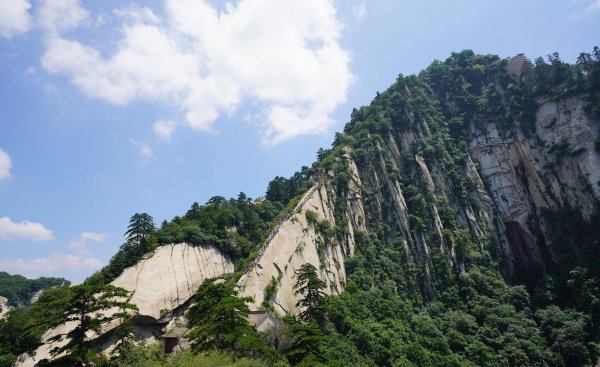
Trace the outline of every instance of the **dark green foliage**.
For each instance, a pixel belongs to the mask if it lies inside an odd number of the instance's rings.
[[[28,306],[32,297],[38,291],[54,287],[68,285],[71,283],[63,278],[51,278],[42,277],[35,279],[28,279],[20,275],[11,275],[5,272],[0,272],[0,295],[8,299],[8,304],[11,306]]]
[[[154,234],[155,228],[153,218],[149,214],[145,213],[135,213],[131,218],[129,224],[128,229],[125,233],[125,237],[128,243],[138,246],[140,245]]]
[[[265,293],[263,302],[262,303],[262,307],[263,307],[268,310],[274,311],[273,307],[270,302],[275,295],[277,291],[278,282],[278,278],[272,277],[271,281],[269,283],[265,288],[264,293]]]
[[[249,308],[246,304],[251,298],[238,298],[234,283],[228,282],[216,282],[212,280],[205,280],[198,290],[194,297],[194,304],[187,310],[187,315],[191,329],[189,336],[193,343],[194,349],[200,351],[215,349],[231,351],[241,354],[266,354],[267,350],[261,337],[248,323]]]
[[[297,307],[302,310],[297,317],[303,322],[309,322],[311,319],[321,323],[324,321],[324,308],[323,308],[325,297],[324,289],[326,285],[324,281],[320,279],[317,269],[311,263],[305,263],[295,273],[296,282],[295,285],[295,292],[300,298],[296,306]]]
[[[70,293],[70,287],[59,287],[45,290],[35,304],[29,307],[22,307],[11,310],[5,318],[0,320],[0,367],[8,367],[12,366],[14,359],[22,353],[34,351],[40,344],[42,334],[52,326],[55,321],[62,313],[62,309],[57,306],[56,300],[68,297]]]
[[[542,334],[546,339],[553,352],[560,356],[565,366],[580,366],[588,363],[597,357],[598,347],[597,343],[591,343],[590,338],[591,325],[589,316],[583,314],[570,309],[562,310],[556,306],[550,306],[546,308],[538,310],[535,315],[539,323]]]
[[[186,242],[197,245],[211,245],[216,247],[234,260],[245,258],[259,246],[270,226],[270,222],[276,214],[278,210],[270,201],[254,202],[241,192],[237,199],[226,199],[222,197],[212,197],[203,207],[195,203],[183,217],[176,217],[170,222],[164,222],[156,233],[159,244],[164,244]]]
[[[564,207],[554,212],[545,210],[544,216],[550,226],[550,232],[552,240],[550,245],[557,260],[558,269],[552,277],[553,281],[550,286],[542,283],[536,288],[535,293],[541,293],[546,292],[552,295],[552,301],[559,305],[573,307],[580,311],[584,312],[591,317],[594,334],[600,330],[600,270],[596,265],[600,260],[600,206],[595,211],[588,220],[584,219],[580,211],[570,207]]]
[[[290,325],[289,333],[293,340],[292,345],[286,350],[286,354],[291,365],[294,366],[315,367],[323,365],[324,359],[321,351],[322,345],[325,339],[318,325],[315,321],[311,321],[306,324],[300,324],[294,323]]]
[[[293,198],[306,191],[310,186],[308,184],[311,173],[312,175],[312,170],[307,167],[302,167],[301,171],[297,172],[288,179],[278,176],[273,179],[268,185],[266,193],[266,199],[274,203],[278,203],[284,206]]]
[[[595,46],[591,54],[585,53],[580,54],[576,64],[577,79],[578,87],[589,94],[588,100],[589,102],[588,112],[597,118],[600,118],[600,91],[600,48]]]
[[[146,213],[136,213],[130,219],[128,229],[125,234],[127,241],[121,245],[117,253],[111,259],[108,265],[88,278],[85,283],[91,285],[98,285],[107,284],[118,277],[122,273],[125,268],[135,265],[142,257],[157,246],[157,240],[155,234],[155,226],[152,217]]]
[[[247,357],[239,357],[232,353],[220,352],[195,353],[189,350],[165,356],[159,343],[151,347],[134,347],[129,350],[110,363],[105,365],[98,365],[98,367],[200,367],[266,367],[270,365],[260,360]]]

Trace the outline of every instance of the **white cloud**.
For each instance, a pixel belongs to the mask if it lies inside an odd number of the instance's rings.
[[[176,122],[172,120],[164,120],[155,122],[153,126],[154,132],[157,137],[162,140],[169,141],[171,140],[171,136],[176,124]]]
[[[600,10],[600,0],[595,0],[586,8],[585,12],[586,14],[590,14],[598,10]]]
[[[581,20],[591,15],[597,11],[600,10],[600,0],[594,0],[588,1],[590,0],[587,1],[588,5],[584,9],[577,12],[572,15],[573,18]]]
[[[160,20],[159,17],[154,14],[151,9],[145,7],[141,7],[136,4],[130,4],[129,6],[122,8],[114,10],[114,12],[116,15],[134,23],[149,23],[158,24]]]
[[[19,259],[12,259],[0,258],[0,269],[12,273],[20,274],[30,278],[36,278],[41,276],[74,277],[78,280],[82,280],[93,271],[101,268],[104,264],[101,260],[91,257],[85,257],[68,254],[59,253],[55,253],[48,257],[44,257],[29,259],[17,258]]]
[[[79,239],[70,241],[68,247],[75,250],[80,254],[84,256],[91,256],[92,252],[88,248],[88,243],[93,242],[99,243],[105,241],[109,234],[104,233],[92,232],[81,232]]]
[[[47,37],[47,49],[42,59],[42,65],[48,72],[65,74],[87,95],[119,105],[126,105],[135,100],[159,101],[179,108],[189,126],[199,131],[212,131],[215,120],[223,113],[233,113],[242,102],[250,102],[262,111],[256,115],[262,118],[261,131],[265,143],[274,144],[299,135],[324,132],[334,123],[330,116],[336,107],[345,101],[347,90],[353,78],[349,68],[349,56],[339,43],[341,27],[332,0],[242,0],[234,5],[228,3],[224,11],[219,11],[206,0],[165,0],[165,16],[160,16],[146,8],[132,6],[118,12],[124,19],[121,38],[109,57],[102,56],[99,50],[57,34]],[[80,25],[87,13],[79,6],[74,17]],[[60,30],[55,22],[48,21],[48,30]]]
[[[52,231],[46,228],[40,223],[25,221],[19,222],[21,223],[14,222],[8,217],[0,217],[0,240],[8,240],[17,239],[35,241],[46,241],[53,240],[54,238]]]
[[[26,32],[30,27],[31,20],[28,10],[32,7],[28,0],[0,0],[0,36],[8,38],[12,37],[12,35]]]
[[[366,16],[367,12],[367,7],[365,2],[361,2],[353,7],[353,14],[355,17],[356,18],[360,20]]]
[[[152,148],[148,145],[144,143],[141,143],[131,138],[130,140],[130,144],[134,147],[142,160],[143,163],[147,163],[150,160],[155,158],[154,155]]]
[[[67,31],[77,27],[89,21],[90,17],[89,13],[84,9],[82,7],[79,0],[42,0],[37,16],[37,21],[41,28],[52,34]]]
[[[99,242],[103,242],[108,237],[108,233],[88,232],[81,232],[80,237],[82,240],[86,241]]]
[[[12,162],[10,157],[4,150],[0,149],[0,181],[11,177],[11,173],[10,170],[12,166]]]

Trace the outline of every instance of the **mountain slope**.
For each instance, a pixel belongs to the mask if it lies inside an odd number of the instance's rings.
[[[7,298],[7,305],[11,307],[28,305],[35,301],[36,294],[46,289],[71,283],[62,278],[49,278],[43,277],[36,279],[28,279],[20,275],[11,275],[5,272],[0,272],[0,296]]]
[[[599,354],[600,298],[600,271],[594,265],[600,258],[600,50],[596,47],[592,55],[582,54],[575,66],[562,63],[556,54],[533,63],[521,56],[508,59],[462,51],[442,62],[436,61],[417,76],[400,76],[388,90],[378,94],[370,105],[355,109],[343,133],[337,134],[331,149],[320,151],[318,162],[288,179],[278,177],[270,183],[265,200],[212,198],[205,206],[193,205],[186,215],[163,223],[149,242],[162,251],[171,243],[188,242],[196,246],[213,246],[233,262],[219,271],[232,272],[242,296],[252,296],[251,309],[269,308],[281,313],[298,314],[294,271],[306,262],[315,265],[327,287],[327,320],[321,327],[324,336],[322,356],[327,364],[342,366],[582,366],[594,364]],[[146,265],[129,266],[126,245],[94,280],[112,280]],[[185,309],[193,287],[188,285],[184,294],[167,311],[176,316]],[[190,261],[193,272],[205,272],[205,265]],[[155,264],[170,270],[171,260]]]

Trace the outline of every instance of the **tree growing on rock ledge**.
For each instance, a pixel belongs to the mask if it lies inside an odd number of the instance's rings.
[[[325,316],[324,305],[325,295],[324,290],[326,285],[324,281],[320,279],[317,270],[312,264],[306,263],[301,266],[295,273],[296,278],[297,278],[295,286],[296,291],[295,294],[301,296],[300,299],[295,306],[303,310],[298,315],[299,320],[303,322],[309,322],[311,319],[323,324]]]
[[[136,306],[125,301],[129,296],[129,292],[125,289],[109,285],[90,285],[85,284],[72,287],[66,296],[52,302],[52,306],[63,310],[62,314],[54,321],[53,328],[70,323],[76,324],[69,332],[61,333],[51,338],[48,342],[56,342],[68,339],[67,343],[62,346],[55,348],[50,352],[54,359],[40,361],[36,366],[45,367],[51,366],[70,367],[80,367],[92,365],[94,360],[103,358],[92,349],[92,342],[87,336],[88,332],[100,333],[102,325],[120,319],[123,326],[131,316],[127,310],[137,310]],[[117,308],[117,313],[109,310]]]
[[[224,351],[232,351],[237,354],[244,354],[259,355],[264,354],[267,350],[261,337],[248,322],[249,309],[246,303],[253,300],[249,297],[239,297],[234,283],[228,282],[219,283],[212,279],[207,279],[202,283],[194,297],[195,303],[187,310],[188,325],[192,328],[189,335],[192,340],[193,346],[196,351],[205,351],[213,349],[218,349]]]

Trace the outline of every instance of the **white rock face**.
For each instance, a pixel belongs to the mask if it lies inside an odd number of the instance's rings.
[[[326,282],[326,294],[340,294],[345,287],[346,277],[344,265],[344,257],[353,255],[355,246],[354,229],[365,230],[364,211],[359,191],[360,181],[355,164],[349,160],[352,177],[346,200],[347,200],[348,234],[342,242],[327,238],[307,220],[306,211],[312,211],[320,221],[326,221],[331,227],[335,227],[334,208],[334,188],[327,184],[318,184],[309,190],[291,215],[277,226],[256,260],[238,282],[241,297],[251,296],[254,301],[249,304],[251,310],[258,310],[265,297],[265,288],[273,278],[278,280],[276,293],[270,301],[279,314],[297,314],[299,311],[296,305],[298,298],[295,293],[295,271],[308,262],[319,269],[321,279]]]
[[[37,291],[36,291],[32,296],[30,300],[30,304],[35,304],[41,295],[45,290],[46,289],[41,289]]]
[[[149,316],[155,319],[160,319],[162,310],[172,311],[190,299],[204,279],[216,277],[222,274],[233,272],[233,263],[212,246],[194,246],[186,244],[160,246],[156,251],[134,266],[127,269],[117,278],[111,284],[133,292],[130,302],[138,306],[140,315]]]
[[[168,322],[172,312],[189,300],[203,281],[207,278],[216,277],[225,273],[233,272],[234,268],[233,263],[215,248],[211,246],[194,246],[184,243],[159,247],[134,266],[127,269],[116,279],[111,284],[133,292],[130,302],[136,305],[140,310],[133,316],[144,324],[135,328],[136,333],[146,338],[153,337],[148,331],[152,325]],[[46,344],[39,347],[33,356],[21,356],[14,367],[32,367],[41,360],[50,357],[50,350],[62,344],[58,343]],[[44,333],[43,340],[48,340],[54,335],[66,333],[73,328],[73,324],[66,324]],[[111,344],[109,340],[102,343],[102,350],[110,349]],[[102,328],[105,333],[118,325],[113,324]]]
[[[1,319],[7,314],[10,309],[8,305],[8,299],[2,296],[0,296],[0,319]]]

